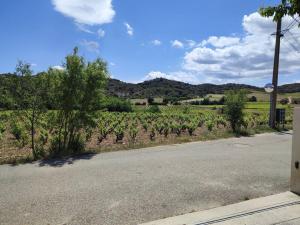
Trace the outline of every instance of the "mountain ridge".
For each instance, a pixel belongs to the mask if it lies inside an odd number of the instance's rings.
[[[199,96],[204,96],[208,94],[223,94],[226,90],[242,89],[246,89],[252,91],[259,91],[264,92],[264,88],[251,85],[230,83],[220,85],[207,83],[195,85],[178,81],[170,80],[163,78],[155,78],[157,79],[149,80],[136,84],[124,82],[116,79],[109,79],[108,83],[107,90],[110,95],[121,97],[132,98],[162,97],[190,98],[193,98]],[[300,83],[294,83],[278,86],[278,93],[289,93],[300,92]]]

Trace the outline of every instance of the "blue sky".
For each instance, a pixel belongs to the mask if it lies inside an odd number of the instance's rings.
[[[2,31],[0,37],[1,56],[0,61],[0,72],[13,72],[18,59],[24,60],[32,64],[35,72],[43,71],[50,67],[62,65],[65,55],[71,52],[74,46],[79,46],[81,54],[90,60],[100,57],[108,62],[110,72],[113,77],[127,82],[137,82],[157,77],[163,77],[191,83],[222,83],[233,82],[260,85],[270,82],[274,47],[274,38],[270,35],[275,28],[274,23],[269,19],[260,18],[256,12],[260,6],[276,4],[280,1],[264,0],[230,0],[226,1],[218,0],[203,1],[195,0],[153,0],[149,1],[133,0],[50,0],[3,0],[0,11],[0,24]],[[289,44],[295,40],[292,34],[287,42],[283,44],[280,83],[286,83],[300,81],[300,67],[296,65],[300,58],[300,53],[294,49],[300,48],[299,43]],[[293,20],[287,17],[283,26],[289,25]],[[291,32],[297,37],[299,28],[295,27]]]

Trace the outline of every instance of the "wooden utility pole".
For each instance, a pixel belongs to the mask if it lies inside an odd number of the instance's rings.
[[[270,97],[270,110],[269,125],[271,128],[275,128],[276,126],[276,106],[277,102],[278,82],[279,67],[280,49],[280,45],[281,37],[283,36],[281,32],[282,22],[282,18],[280,18],[277,22],[276,38],[275,51],[274,62],[273,73],[273,77],[272,82],[274,89]]]

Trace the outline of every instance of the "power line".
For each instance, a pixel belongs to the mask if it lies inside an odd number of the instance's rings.
[[[282,44],[286,46],[290,51],[289,54],[291,54],[296,57],[300,57],[299,56],[297,53],[296,51],[295,53],[295,51],[288,43],[283,41]]]
[[[281,30],[282,34],[283,35],[287,33],[289,31],[298,23],[300,23],[300,21],[298,21],[298,18],[299,16],[295,18],[293,16],[293,20],[285,29]]]
[[[289,30],[288,32],[293,39],[296,43],[299,43],[299,41]]]
[[[284,35],[285,41],[286,39],[288,43],[293,49],[294,50],[298,53],[300,53],[300,50],[292,43],[291,43],[289,39],[287,39]]]
[[[284,34],[296,25],[297,21],[294,19],[286,28],[281,31],[285,33]]]

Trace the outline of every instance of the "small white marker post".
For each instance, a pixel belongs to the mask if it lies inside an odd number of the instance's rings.
[[[298,107],[294,109],[293,129],[292,153],[291,178],[291,191],[295,193],[300,195],[300,107]]]

